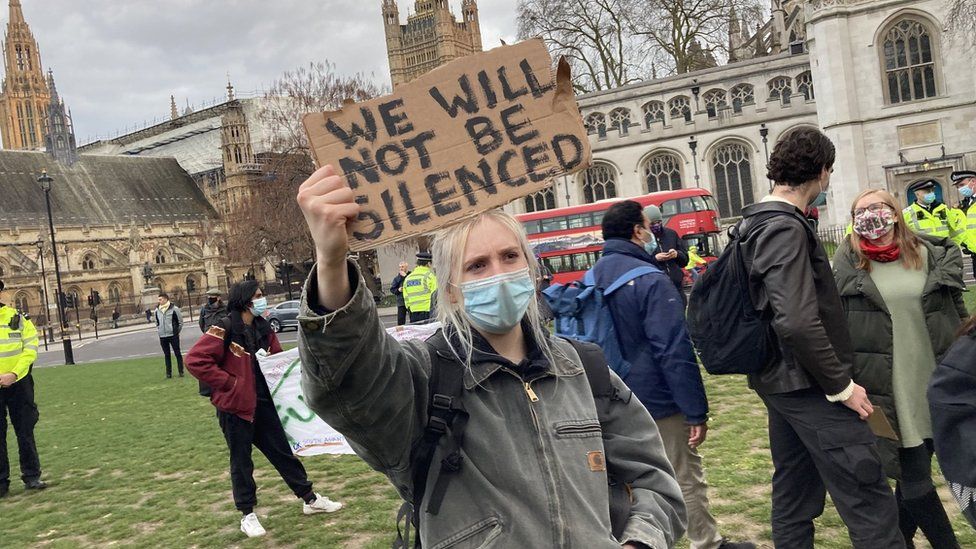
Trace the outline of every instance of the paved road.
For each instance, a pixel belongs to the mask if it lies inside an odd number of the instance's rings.
[[[98,340],[94,339],[93,334],[84,334],[84,340],[77,341],[77,333],[73,334],[72,345],[75,363],[80,364],[102,361],[131,359],[156,356],[160,358],[160,368],[163,369],[163,356],[155,327],[147,324],[145,328],[138,331],[100,336]],[[62,347],[59,340],[49,346],[49,350],[45,352],[42,344],[35,367],[42,367],[64,364]],[[185,354],[201,335],[194,324],[181,334],[181,348]],[[297,330],[290,329],[278,334],[279,339],[283,345],[294,344],[297,340]],[[395,317],[380,317],[386,327],[395,325]]]

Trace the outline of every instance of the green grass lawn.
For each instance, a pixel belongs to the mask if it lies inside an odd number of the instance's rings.
[[[7,442],[13,458],[11,495],[0,502],[0,547],[9,548],[45,546],[64,547],[121,545],[143,547],[312,547],[387,548],[395,531],[393,522],[399,500],[387,481],[353,456],[320,456],[303,460],[318,491],[346,504],[346,508],[333,515],[303,516],[301,506],[260,453],[255,451],[259,503],[257,511],[269,533],[264,539],[246,540],[238,530],[239,515],[231,502],[226,449],[209,401],[196,395],[196,382],[191,378],[164,380],[161,358],[41,369],[34,372],[41,418],[36,430],[41,460],[50,489],[25,495],[20,484],[12,428]],[[714,415],[707,443],[702,449],[711,489],[713,508],[725,534],[738,539],[752,538],[769,546],[769,486],[771,472],[763,406],[740,378],[706,378]],[[844,527],[830,506],[818,525],[818,548],[849,548]],[[955,503],[944,498],[964,547],[976,547],[976,536],[960,517]]]

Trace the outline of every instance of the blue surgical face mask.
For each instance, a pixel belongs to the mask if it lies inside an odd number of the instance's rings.
[[[967,185],[959,188],[959,193],[962,198],[966,199],[971,198],[974,194],[974,190],[969,186]]]
[[[461,284],[459,287],[463,295],[465,312],[474,326],[482,331],[494,334],[502,334],[507,333],[520,323],[535,293],[535,286],[527,268]]]
[[[255,316],[261,316],[267,309],[267,298],[263,297],[252,300],[252,305],[249,310]]]
[[[649,231],[646,231],[650,239],[651,240],[643,240],[644,244],[644,249],[646,253],[653,256],[657,252],[659,245],[659,243],[653,232]]]
[[[816,207],[825,206],[827,199],[827,191],[821,191],[814,199],[814,200],[808,205],[812,207]]]
[[[936,201],[936,195],[933,191],[922,195],[922,203],[926,205],[930,205]]]

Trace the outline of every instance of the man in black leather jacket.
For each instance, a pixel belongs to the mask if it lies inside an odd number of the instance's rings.
[[[770,157],[768,177],[776,183],[771,195],[743,209],[742,251],[750,281],[750,293],[757,308],[771,311],[773,328],[782,354],[760,373],[749,376],[749,384],[763,400],[768,410],[770,448],[774,465],[772,504],[772,534],[775,547],[808,548],[814,547],[814,519],[822,514],[826,491],[847,526],[854,548],[902,548],[905,544],[899,531],[896,501],[885,480],[872,431],[864,420],[874,411],[863,388],[852,382],[852,346],[841,302],[824,249],[802,215],[805,208],[824,201],[835,157],[834,146],[826,136],[814,128],[797,128],[781,138]]]

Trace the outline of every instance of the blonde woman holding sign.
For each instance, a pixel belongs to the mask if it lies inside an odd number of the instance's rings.
[[[349,440],[356,452],[374,468],[386,474],[405,500],[415,501],[420,540],[425,547],[511,547],[670,548],[685,530],[685,507],[653,419],[617,376],[610,374],[605,395],[595,398],[590,373],[584,372],[593,347],[579,347],[551,337],[541,324],[533,287],[537,268],[521,226],[511,216],[497,211],[482,213],[435,235],[432,248],[435,270],[440,274],[438,319],[446,327],[425,342],[397,342],[385,332],[356,264],[347,260],[347,224],[360,214],[351,188],[326,165],[304,182],[297,197],[316,245],[317,265],[306,283],[300,314],[304,393],[311,408]],[[614,527],[607,478],[630,492],[618,528]],[[454,398],[442,390],[452,373],[458,381]]]

